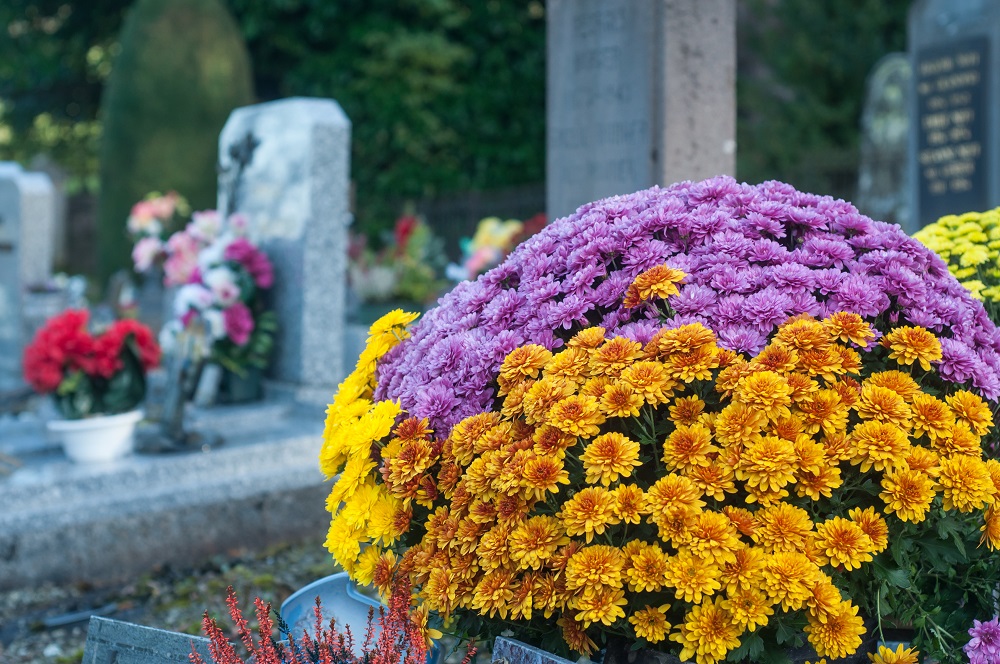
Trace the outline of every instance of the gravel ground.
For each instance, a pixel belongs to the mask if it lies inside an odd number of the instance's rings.
[[[225,600],[227,586],[234,586],[246,616],[252,616],[252,601],[257,595],[276,607],[295,590],[317,579],[338,571],[320,539],[299,544],[276,547],[259,554],[236,551],[218,556],[196,568],[182,569],[164,568],[155,570],[127,585],[96,588],[80,584],[69,586],[46,585],[25,590],[0,592],[0,664],[74,664],[82,661],[88,619],[91,613],[153,627],[192,634],[201,634],[201,617],[206,610],[223,625],[230,625]],[[75,617],[68,614],[80,614],[75,623],[59,624]]]

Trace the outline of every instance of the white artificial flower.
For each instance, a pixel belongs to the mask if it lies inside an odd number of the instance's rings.
[[[222,218],[216,210],[206,210],[193,213],[191,222],[188,225],[187,229],[190,234],[202,242],[206,244],[212,243],[219,234],[222,229]]]
[[[211,268],[203,274],[203,282],[211,291],[215,299],[223,309],[235,303],[240,298],[240,289],[236,281],[236,276],[232,270],[224,266]]]
[[[187,284],[179,288],[175,296],[173,308],[175,316],[182,317],[190,310],[201,311],[209,307],[213,304],[214,298],[213,293],[203,285],[199,284]]]
[[[211,308],[202,312],[202,318],[206,326],[206,331],[211,339],[216,340],[226,337],[225,324],[223,315],[221,310],[216,308]]]

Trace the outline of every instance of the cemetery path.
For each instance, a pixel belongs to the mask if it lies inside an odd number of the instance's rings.
[[[95,588],[84,584],[65,586],[44,585],[39,587],[0,592],[0,661],[4,664],[75,664],[81,662],[89,615],[95,614],[168,630],[200,635],[202,614],[206,611],[225,625],[229,622],[225,601],[227,586],[233,586],[247,615],[252,615],[252,602],[256,595],[278,607],[290,593],[312,581],[337,571],[320,538],[302,543],[275,547],[257,555],[234,551],[217,556],[195,568],[163,568],[151,571],[128,584]]]

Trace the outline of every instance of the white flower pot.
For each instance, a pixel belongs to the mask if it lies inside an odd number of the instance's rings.
[[[141,409],[114,415],[102,415],[76,420],[55,420],[48,422],[48,429],[60,437],[66,455],[72,460],[79,463],[96,463],[114,460],[130,454],[133,450],[135,425],[144,417]]]

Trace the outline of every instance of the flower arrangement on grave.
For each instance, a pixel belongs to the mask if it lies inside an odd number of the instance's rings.
[[[444,263],[444,251],[440,238],[435,237],[429,225],[420,217],[413,215],[403,215],[397,219],[392,232],[384,237],[382,249],[377,251],[371,249],[366,235],[355,235],[352,239],[349,255],[350,260],[349,271],[350,286],[362,302],[375,303],[405,301],[422,305],[435,299],[446,285],[439,275]]]
[[[134,410],[142,401],[146,392],[145,373],[159,365],[161,353],[155,337],[148,327],[134,320],[118,320],[96,335],[88,330],[89,314],[86,310],[68,310],[46,322],[24,351],[23,366],[24,378],[39,394],[51,394],[60,414],[67,419],[78,419],[98,415],[111,415]]]
[[[202,324],[211,347],[210,359],[237,375],[243,375],[249,367],[267,368],[277,326],[275,313],[266,308],[262,296],[273,284],[273,268],[266,254],[246,236],[246,218],[236,213],[225,220],[216,210],[193,212],[190,221],[165,241],[140,251],[143,240],[159,241],[151,235],[137,241],[133,256],[135,268],[139,273],[148,270],[152,264],[163,263],[165,285],[177,287],[173,305],[175,318],[166,325],[161,333],[165,346],[172,346],[172,338],[197,321]]]
[[[944,261],[894,226],[869,220],[844,201],[802,193],[781,182],[752,186],[719,178],[598,201],[547,227],[474,282],[460,284],[410,330],[415,316],[396,311],[372,326],[367,347],[328,411],[320,467],[336,480],[327,504],[333,515],[326,545],[355,579],[386,589],[395,574],[411,579],[415,604],[437,625],[466,634],[492,635],[506,629],[549,650],[588,653],[622,638],[705,664],[728,658],[767,662],[782,650],[808,642],[819,657],[838,658],[855,652],[895,620],[915,628],[914,646],[943,662],[956,661],[959,634],[994,615],[1000,524],[994,505],[1000,486],[992,402],[1000,395],[1000,336],[980,304],[950,275]],[[916,661],[915,650],[872,653],[878,663]]]
[[[473,237],[460,240],[462,255],[461,263],[448,264],[446,274],[449,279],[456,282],[471,280],[499,264],[516,245],[515,241],[523,232],[525,224],[517,219],[502,220],[498,217],[488,217],[479,221]]]
[[[973,297],[983,302],[985,308],[995,322],[1000,320],[1000,208],[984,212],[971,212],[958,215],[947,215],[919,230],[914,237],[947,261],[949,270],[971,293]]]
[[[128,233],[134,243],[132,258],[137,272],[147,272],[163,254],[165,250],[165,240],[175,229],[183,226],[186,218],[190,215],[190,207],[185,198],[174,192],[163,193],[151,192],[142,200],[133,205],[126,223]]]

